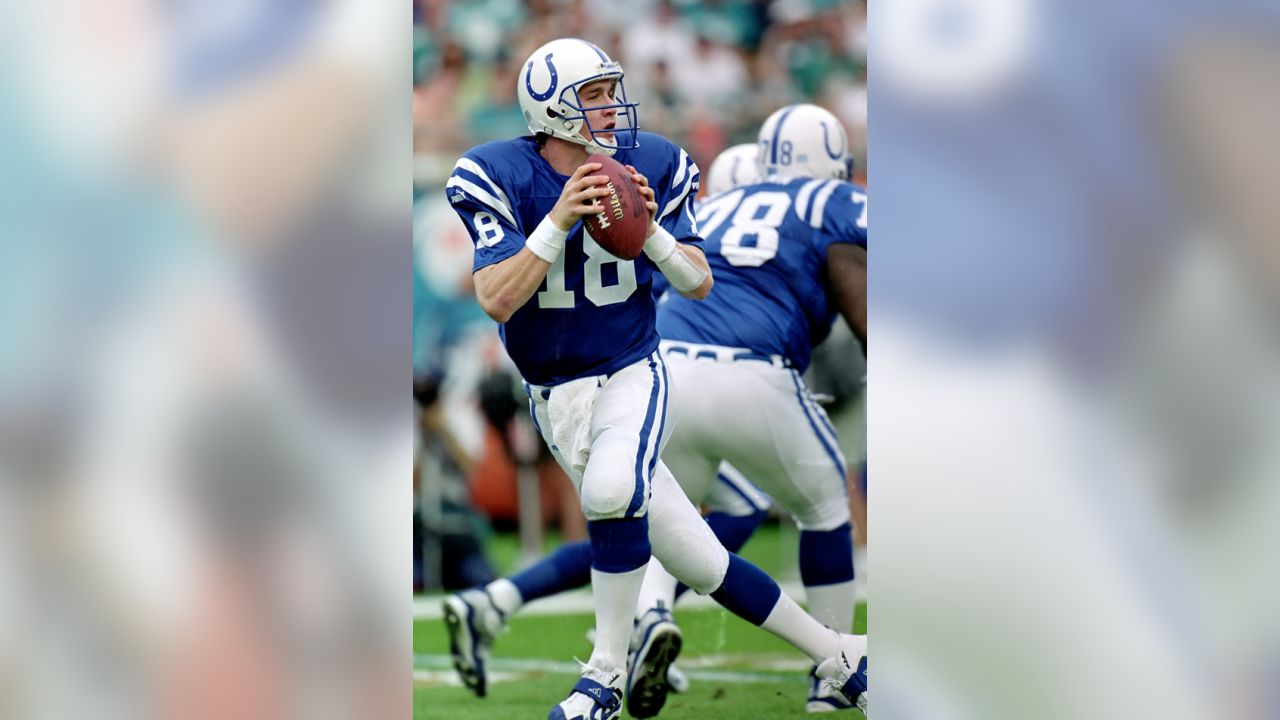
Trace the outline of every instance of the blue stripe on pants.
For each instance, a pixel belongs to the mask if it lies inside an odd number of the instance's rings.
[[[644,423],[640,433],[634,470],[635,482],[635,487],[632,499],[624,517],[633,517],[643,504],[645,497],[645,481],[646,459],[650,436],[654,425],[660,393],[659,381],[656,367],[655,354],[649,357],[649,365],[653,378],[653,385]]]
[[[842,486],[845,482],[846,473],[845,466],[841,459],[840,454],[831,444],[820,428],[806,401],[804,388],[798,374],[793,369],[791,373],[797,392],[797,397],[811,426],[839,473]],[[819,418],[822,413],[818,412]]]

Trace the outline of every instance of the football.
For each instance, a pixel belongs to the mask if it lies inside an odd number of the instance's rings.
[[[583,216],[584,226],[596,243],[615,256],[624,260],[633,260],[641,254],[645,242],[649,216],[644,198],[631,178],[632,173],[623,165],[610,157],[598,154],[591,154],[586,161],[600,163],[602,168],[592,174],[608,176],[609,195],[596,198],[596,203],[602,207],[600,214]]]

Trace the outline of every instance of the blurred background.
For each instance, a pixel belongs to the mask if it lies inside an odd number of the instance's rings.
[[[689,151],[704,173],[721,150],[738,143],[754,143],[761,122],[778,107],[797,102],[815,102],[833,111],[846,126],[855,157],[855,180],[866,183],[866,3],[823,0],[645,0],[623,3],[586,0],[519,2],[512,0],[414,0],[414,368],[419,409],[415,527],[415,589],[427,592],[471,586],[531,561],[561,540],[585,539],[585,526],[573,488],[529,423],[525,395],[497,336],[496,325],[480,310],[471,285],[472,246],[465,227],[444,198],[443,187],[458,157],[477,144],[529,134],[516,101],[517,70],[536,47],[561,36],[590,39],[623,65],[628,95],[639,102],[640,128],[662,134]],[[854,338],[843,326],[819,355],[809,378],[816,391],[829,395],[848,458],[863,457],[863,358]]]
[[[470,397],[470,461],[486,421],[476,392],[451,389],[462,373],[427,336],[471,343],[467,242],[420,242],[451,233],[421,202],[484,123],[457,122],[451,151],[420,118],[503,104],[509,83],[491,83],[503,37],[547,32],[539,4],[408,4],[391,0],[185,2],[47,0],[0,5],[0,718],[405,718],[411,713],[410,487],[414,446],[453,442],[412,431],[432,397]],[[880,718],[1280,718],[1280,536],[1280,255],[1276,168],[1280,168],[1280,6],[1273,0],[896,0],[871,4],[863,35],[860,4],[837,9],[807,3],[583,4],[576,14],[551,6],[564,28],[618,22],[595,39],[628,63],[627,31],[674,15],[696,54],[703,24],[748,28],[737,41],[715,28],[706,49],[747,48],[716,74],[746,76],[745,111],[666,119],[642,106],[642,124],[666,123],[704,167],[717,147],[749,136],[758,93],[777,100],[859,93],[862,38],[870,35],[876,250],[869,280],[872,336],[868,442],[874,460],[876,709]],[[852,63],[828,89],[816,72],[841,45]],[[837,43],[812,12],[851,18]],[[828,98],[856,138],[861,123]],[[774,65],[759,60],[762,47],[785,53]],[[465,357],[501,364],[483,349]]]
[[[410,714],[409,570],[412,436],[410,399],[411,227],[410,8],[361,0],[193,2],[51,0],[0,7],[0,718],[405,718]]]

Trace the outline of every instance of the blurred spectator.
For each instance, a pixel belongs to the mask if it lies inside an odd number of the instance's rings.
[[[748,77],[745,64],[737,52],[725,45],[719,44],[704,35],[698,38],[694,55],[692,59],[697,72],[681,72],[674,75],[676,88],[683,102],[691,109],[699,109],[704,106],[720,110],[731,115],[741,103],[747,87]]]
[[[650,83],[648,70],[661,61],[670,68],[688,68],[695,52],[696,40],[691,28],[678,14],[670,2],[664,0],[659,3],[655,15],[637,18],[623,34],[620,60],[626,73],[626,81],[631,91],[641,98],[648,98],[647,89]]]
[[[451,432],[444,416],[440,377],[434,373],[414,379],[414,396],[418,419],[418,446],[415,453],[414,472],[415,494],[419,504],[414,513],[414,589],[458,589],[490,581],[494,574],[483,552],[481,540],[487,532],[486,524],[469,503],[465,479],[474,463],[472,456]]]
[[[866,3],[819,0],[644,0],[621,5],[600,0],[534,0],[524,4],[503,0],[420,0],[415,4],[414,95],[415,146],[422,169],[416,184],[424,187],[441,185],[458,153],[472,145],[522,134],[526,128],[515,107],[514,88],[522,59],[543,42],[566,35],[590,39],[624,64],[628,94],[641,103],[641,126],[667,135],[683,146],[700,146],[696,156],[704,165],[728,144],[753,140],[760,122],[779,106],[808,100],[830,107],[846,124],[861,169],[865,162]]]

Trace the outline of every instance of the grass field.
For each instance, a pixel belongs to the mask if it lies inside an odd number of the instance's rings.
[[[415,658],[414,717],[459,720],[544,718],[551,705],[563,698],[578,676],[574,657],[585,659],[592,650],[584,635],[593,622],[589,612],[563,614],[527,614],[514,618],[509,633],[499,638],[494,650],[494,663],[488,697],[480,700],[458,684],[448,659],[448,643],[442,620],[422,619],[415,621],[413,643]],[[803,717],[808,659],[782,641],[719,608],[682,609],[677,605],[676,618],[684,633],[684,648],[677,664],[691,676],[690,692],[670,696],[660,717],[736,720]],[[776,527],[765,527],[744,549],[743,555],[775,575],[786,562],[786,552],[794,547]],[[508,539],[499,539],[492,555],[499,566],[515,555]],[[866,604],[858,603],[854,632],[866,632]],[[860,720],[861,712],[853,711],[840,716]]]

